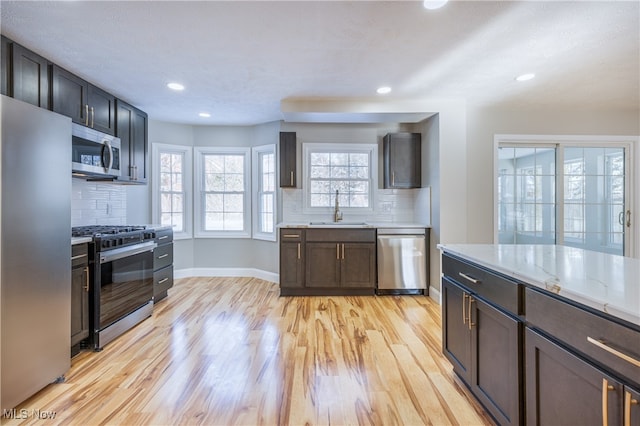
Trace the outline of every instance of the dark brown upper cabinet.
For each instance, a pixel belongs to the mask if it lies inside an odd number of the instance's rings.
[[[280,132],[279,148],[280,150],[280,188],[296,188],[296,161],[297,157],[296,138],[296,132]]]
[[[115,97],[101,89],[56,65],[52,65],[52,110],[69,117],[75,122],[111,135],[115,135]]]
[[[11,41],[2,35],[0,38],[0,55],[1,53],[0,62],[0,94],[7,96],[11,96],[8,86],[9,70],[11,62]]]
[[[1,75],[2,94],[12,97],[42,108],[49,108],[49,77],[48,68],[49,62],[44,58],[14,42],[2,36],[2,77]]]
[[[117,98],[116,103],[117,116],[116,131],[116,136],[120,138],[121,142],[121,154],[120,163],[123,167],[121,176],[117,180],[134,183],[147,183],[148,175],[147,165],[148,151],[148,117],[146,113]]]
[[[384,188],[397,188],[401,189],[421,187],[421,133],[389,133],[384,137],[383,141],[384,183]]]

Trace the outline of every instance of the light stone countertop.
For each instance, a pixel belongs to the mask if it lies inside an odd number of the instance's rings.
[[[461,244],[444,244],[437,246],[440,250],[470,261],[563,297],[634,324],[640,327],[640,259],[625,257],[563,246],[549,245]]]
[[[431,226],[419,223],[384,222],[349,220],[336,223],[329,221],[294,222],[282,222],[277,224],[277,228],[389,228],[431,228]],[[323,224],[317,224],[321,222]]]
[[[75,245],[80,244],[92,242],[92,237],[90,236],[87,236],[83,237],[71,237],[71,245]]]

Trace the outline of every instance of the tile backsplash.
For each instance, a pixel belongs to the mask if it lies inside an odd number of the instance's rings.
[[[127,216],[127,194],[125,186],[94,182],[90,182],[83,180],[73,178],[72,183],[71,218],[72,226],[101,225],[122,225],[126,224]]]
[[[430,187],[409,190],[387,189],[378,189],[375,196],[375,206],[372,212],[360,214],[355,214],[348,211],[343,211],[343,221],[393,222],[430,224]],[[283,203],[282,221],[286,223],[304,223],[312,221],[326,221],[331,220],[331,211],[322,214],[305,212],[303,194],[302,189],[284,189],[282,193]]]

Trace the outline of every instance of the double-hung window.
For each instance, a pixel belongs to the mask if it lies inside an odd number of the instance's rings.
[[[334,206],[337,192],[340,208],[349,211],[372,211],[374,204],[373,198],[375,182],[377,182],[377,145],[365,144],[325,144],[305,143],[303,147],[305,159],[304,163],[305,187],[305,208],[310,211],[325,211]]]
[[[196,154],[196,237],[250,237],[250,148],[243,148],[196,147]]]
[[[191,169],[192,159],[192,148],[184,146],[163,144],[153,144],[152,151],[153,166],[152,171],[152,180],[153,184],[152,195],[152,219],[154,223],[172,226],[175,239],[190,238],[192,234],[191,212],[192,206],[191,185],[192,173]]]
[[[253,206],[253,238],[272,241],[276,241],[275,224],[276,190],[276,145],[265,145],[252,148],[253,174],[253,191],[254,195]]]

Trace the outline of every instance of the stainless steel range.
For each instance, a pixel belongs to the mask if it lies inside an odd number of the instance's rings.
[[[90,281],[90,329],[89,344],[96,350],[100,350],[108,343],[151,315],[153,308],[153,250],[157,247],[153,230],[148,230],[143,226],[88,226],[72,228],[72,237],[91,236],[92,240],[89,251],[91,276]]]

